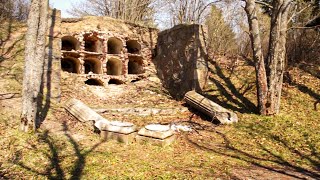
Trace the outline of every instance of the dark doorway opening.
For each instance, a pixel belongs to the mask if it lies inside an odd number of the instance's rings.
[[[123,44],[121,40],[117,38],[113,37],[111,38],[109,38],[108,41],[108,54],[121,54],[121,52],[123,48]]]
[[[84,36],[85,46],[85,51],[92,52],[102,53],[102,43],[100,39],[93,35],[89,36],[90,35],[86,35]]]
[[[62,44],[62,50],[68,51],[77,50],[79,49],[79,41],[75,38],[71,36],[65,36],[61,38]]]
[[[143,59],[140,57],[129,57],[128,68],[128,74],[140,74],[144,73],[143,66]]]
[[[101,70],[102,66],[101,65],[101,61],[99,59],[93,58],[88,58],[90,59],[85,59],[84,62],[85,74],[89,74],[87,73],[91,72],[95,74],[101,74]]]
[[[89,80],[85,81],[85,84],[95,86],[103,86],[103,82],[101,80],[95,79],[87,79]]]
[[[124,82],[120,80],[116,79],[110,79],[108,83],[109,84],[114,84],[119,85],[124,84]]]
[[[122,63],[119,59],[113,58],[112,58],[108,60],[107,63],[107,74],[110,75],[121,75],[122,73]]]
[[[126,42],[126,45],[128,53],[135,54],[139,54],[141,49],[141,45],[139,44],[137,40],[130,40]]]
[[[71,73],[75,73],[79,74],[80,72],[80,63],[78,59],[70,57],[66,57],[68,58],[63,58],[61,61],[61,69],[64,71]]]

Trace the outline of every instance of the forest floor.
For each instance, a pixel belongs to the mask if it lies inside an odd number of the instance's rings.
[[[101,114],[107,119],[132,122],[139,127],[152,123],[178,123],[190,126],[194,130],[190,132],[177,132],[177,140],[170,146],[162,148],[148,144],[134,144],[126,145],[112,141],[105,142],[86,125],[82,124],[64,110],[63,105],[71,97],[79,99],[93,108],[148,108],[171,109],[182,108],[186,106],[183,101],[176,101],[168,96],[156,77],[150,77],[133,83],[120,85],[110,85],[106,87],[84,85],[84,82],[78,81],[77,75],[63,72],[61,80],[62,96],[60,104],[51,103],[45,119],[37,133],[24,133],[19,130],[21,103],[21,96],[23,61],[23,30],[23,26],[15,25],[5,44],[1,42],[0,80],[0,179],[136,179],[293,179],[320,179],[320,103],[314,110],[314,103],[320,99],[320,70],[319,65],[305,64],[290,68],[283,90],[281,108],[281,113],[276,116],[261,116],[256,114],[255,76],[253,67],[246,62],[241,60],[235,61],[225,58],[216,59],[210,66],[209,86],[206,91],[207,97],[225,107],[235,111],[240,119],[238,123],[231,125],[220,125],[214,123],[209,119],[193,110],[167,114],[142,116],[138,114],[129,114],[118,112]],[[8,34],[2,33],[1,40]]]

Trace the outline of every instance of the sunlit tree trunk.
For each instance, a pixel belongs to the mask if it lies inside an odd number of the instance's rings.
[[[259,24],[257,16],[257,10],[255,4],[255,0],[247,0],[246,3],[245,10],[247,14],[250,32],[250,36],[252,45],[253,55],[253,59],[255,63],[256,75],[256,79],[257,93],[258,103],[259,113],[262,114],[266,114],[267,112],[266,105],[267,99],[267,90],[268,92],[267,81],[266,72],[265,68],[264,59],[262,51],[261,41],[259,28]]]
[[[267,61],[268,92],[267,103],[267,114],[271,115],[274,114],[278,114],[280,110],[280,101],[282,89],[284,69],[285,69],[286,47],[287,28],[288,20],[288,15],[290,8],[292,0],[278,0],[273,2],[273,6],[271,20],[271,24],[269,45]]]
[[[268,55],[265,61],[262,52],[259,28],[259,24],[256,9],[256,0],[246,0],[246,5],[245,9],[247,13],[251,39],[253,52],[253,58],[255,62],[256,73],[257,81],[258,101],[259,113],[265,115],[269,115],[278,114],[280,110],[280,102],[283,79],[284,70],[285,66],[286,50],[286,38],[287,34],[288,14],[291,6],[292,0],[277,0],[272,2],[272,8],[271,23],[269,45],[268,51]]]
[[[40,92],[42,75],[43,75],[43,69],[45,53],[46,33],[47,32],[48,0],[32,0],[27,25],[28,23],[28,30],[26,34],[25,53],[25,60],[23,80],[22,99],[21,127],[21,130],[28,131],[32,127],[34,131],[37,128],[39,119],[38,115],[39,111],[38,103],[41,96]]]

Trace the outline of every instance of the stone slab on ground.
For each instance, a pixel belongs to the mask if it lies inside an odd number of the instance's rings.
[[[118,122],[121,124],[117,125],[116,123],[114,124],[111,123],[117,122],[119,121],[110,121],[110,122],[101,126],[100,130],[107,131],[115,132],[123,134],[129,134],[133,132],[134,132],[138,131],[136,130],[136,126],[131,123],[127,122]],[[119,126],[122,124],[128,124],[128,126]]]
[[[188,108],[184,107],[180,108],[111,108],[97,109],[93,109],[98,113],[117,113],[131,114],[141,116],[160,115],[171,115],[188,111]]]
[[[148,143],[153,144],[151,145],[156,145],[161,147],[165,147],[171,145],[176,139],[176,135],[173,135],[164,139],[159,139],[145,136],[139,135],[136,136],[136,141],[141,144]]]
[[[101,120],[107,120],[97,113],[90,108],[81,101],[77,99],[73,98],[70,98],[65,104],[65,109],[76,118],[80,121],[82,122],[95,121],[95,122]]]
[[[190,91],[185,94],[185,99],[184,97],[185,102],[194,108],[207,115],[213,119],[216,119],[220,121],[220,123],[225,124],[229,124],[238,122],[238,118],[236,113],[232,112],[233,111],[224,108],[218,104],[214,102],[203,96],[195,91]]]
[[[118,133],[118,132],[105,131],[101,131],[101,133],[100,134],[102,139],[107,141],[114,140],[118,141],[119,142],[123,143],[127,145],[133,143],[135,140],[135,138],[137,134],[136,132],[131,133],[127,134]]]
[[[139,135],[144,136],[160,139],[164,139],[173,135],[174,134],[173,130],[169,129],[171,130],[165,131],[153,131],[149,130],[144,127],[145,128],[140,129],[138,133]]]

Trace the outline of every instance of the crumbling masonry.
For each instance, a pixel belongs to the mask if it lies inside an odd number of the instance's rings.
[[[86,83],[91,85],[122,84],[139,78],[149,71],[147,67],[151,65],[152,55],[152,51],[154,50],[158,32],[156,29],[144,27],[123,22],[106,17],[86,17],[79,19],[62,19],[61,28],[61,55],[61,69],[70,73],[74,73],[83,75],[87,78]]]
[[[206,56],[204,39],[204,34],[201,26],[197,25],[178,26],[162,32],[158,34],[158,30],[154,28],[145,27],[106,17],[98,17],[90,16],[82,18],[73,18],[61,19],[61,14],[59,10],[52,10],[49,20],[49,27],[46,64],[45,69],[45,87],[51,99],[60,99],[60,71],[64,71],[77,74],[86,84],[95,85],[121,84],[131,82],[145,77],[151,74],[158,75],[164,85],[169,91],[172,96],[178,99],[182,98],[185,92],[192,90],[201,90],[206,78]]]

